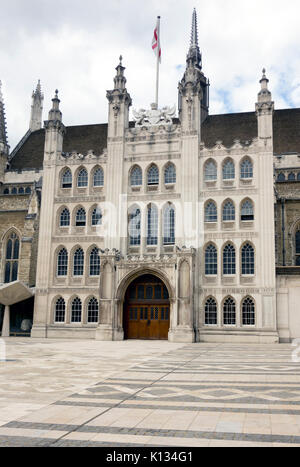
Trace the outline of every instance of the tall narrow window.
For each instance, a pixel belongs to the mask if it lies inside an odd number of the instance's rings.
[[[233,327],[236,323],[236,306],[235,302],[233,298],[230,297],[225,300],[223,308],[223,317],[224,325],[233,325]]]
[[[223,165],[223,180],[230,180],[235,178],[235,168],[234,164],[232,160],[227,160]]]
[[[205,324],[208,325],[217,325],[217,304],[215,300],[216,299],[210,298],[206,301],[205,306]]]
[[[71,322],[74,323],[80,323],[82,320],[82,303],[81,301],[78,297],[73,300],[72,305]]]
[[[66,249],[64,247],[63,249],[59,251],[57,259],[57,273],[58,277],[63,277],[67,276],[68,272],[68,253]]]
[[[205,222],[209,222],[209,223],[213,222],[217,222],[218,219],[217,210],[216,204],[214,202],[210,202],[206,205],[205,210]]]
[[[280,173],[277,178],[277,182],[285,182],[286,180],[285,174],[284,173]]]
[[[236,274],[236,254],[234,246],[230,244],[226,245],[223,251],[223,274],[226,275],[232,275]]]
[[[143,177],[141,168],[139,166],[135,166],[132,170],[130,176],[130,180],[131,186],[141,186],[143,182]]]
[[[242,301],[242,324],[245,326],[254,326],[255,324],[255,305],[253,299],[249,297],[248,297]]]
[[[211,160],[205,164],[204,173],[205,182],[206,181],[213,181],[217,180],[217,166],[215,162]]]
[[[147,219],[148,224],[147,235],[147,245],[149,246],[158,244],[158,211],[157,207],[153,204],[152,204],[148,206]]]
[[[84,272],[84,253],[82,249],[80,248],[76,250],[74,254],[73,273],[74,276],[83,276]]]
[[[99,319],[99,303],[97,299],[95,298],[93,298],[89,301],[88,306],[88,323],[98,323]]]
[[[175,243],[175,209],[172,205],[168,205],[164,210],[163,223],[163,227],[164,245],[174,245]]]
[[[86,226],[86,212],[83,208],[79,208],[76,214],[76,226],[78,227],[82,227]]]
[[[224,222],[229,221],[235,221],[235,208],[234,204],[230,201],[228,201],[224,204],[223,209],[223,220]]]
[[[174,165],[173,164],[169,164],[165,169],[165,184],[172,184],[176,183],[176,169]]]
[[[91,251],[90,256],[90,276],[99,276],[100,274],[100,258],[99,249],[97,248],[95,248]]]
[[[62,188],[72,188],[72,174],[70,169],[66,169],[64,173],[63,172],[62,181]]]
[[[86,169],[82,169],[79,173],[78,176],[77,185],[79,188],[83,188],[88,186],[88,174]]]
[[[133,209],[129,214],[129,227],[128,225],[129,233],[130,245],[133,246],[140,246],[141,242],[141,213],[140,209]]]
[[[149,168],[148,173],[148,185],[151,186],[159,185],[159,171],[157,166],[155,165],[153,165]]]
[[[92,213],[92,226],[97,226],[102,224],[102,212],[100,208],[101,207],[98,207],[94,209]]]
[[[11,233],[7,241],[6,248],[5,262],[4,275],[4,282],[7,283],[17,281],[18,277],[19,258],[20,242],[18,237],[15,233]]]
[[[99,168],[95,170],[93,180],[93,186],[96,187],[103,187],[104,185],[104,174],[103,169],[99,167]]]
[[[70,226],[70,211],[66,208],[61,212],[60,219],[60,225],[61,227],[65,227]]]
[[[244,159],[241,164],[241,179],[249,179],[253,178],[253,165],[250,159]]]
[[[241,221],[253,221],[254,219],[254,211],[253,204],[249,199],[242,204],[241,211]]]
[[[295,238],[295,245],[296,259],[295,264],[296,266],[300,266],[300,231],[299,229],[296,233]]]
[[[205,274],[208,275],[217,275],[218,271],[218,256],[216,247],[213,245],[208,245],[205,251]]]
[[[254,275],[255,273],[255,254],[254,249],[252,245],[247,243],[243,246],[242,251],[242,274],[245,275]]]
[[[61,323],[65,322],[65,317],[66,307],[65,300],[61,297],[56,301],[55,308],[55,314],[54,321],[57,323]]]

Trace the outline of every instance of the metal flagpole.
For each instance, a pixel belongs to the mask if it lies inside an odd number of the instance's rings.
[[[158,16],[157,29],[158,40],[157,49],[157,69],[156,88],[156,105],[158,109],[158,105],[159,87],[159,74],[160,56],[160,18],[162,17]]]

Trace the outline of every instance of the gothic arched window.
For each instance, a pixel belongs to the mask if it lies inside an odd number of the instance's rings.
[[[250,159],[246,158],[248,159],[244,159],[241,164],[241,179],[248,179],[253,178],[253,165]]]
[[[130,178],[130,182],[131,186],[141,186],[143,182],[143,176],[141,168],[139,166],[135,166],[131,171]]]
[[[96,187],[103,187],[104,185],[104,172],[102,168],[100,167],[95,170],[93,178],[93,186]]]
[[[224,247],[223,254],[223,274],[226,275],[232,275],[236,274],[236,254],[235,247],[231,244],[229,244]]]
[[[61,323],[65,322],[65,317],[66,307],[65,300],[61,297],[56,301],[55,308],[55,314],[54,321],[57,323]]]
[[[70,169],[66,169],[63,174],[62,179],[62,188],[72,188],[72,174]]]
[[[73,275],[76,276],[83,276],[84,272],[84,253],[82,249],[80,248],[79,248],[75,251],[74,255],[73,270]]]
[[[254,209],[252,201],[248,200],[244,202],[243,203],[241,207],[241,221],[253,221],[254,219]]]
[[[99,303],[97,299],[95,298],[93,298],[89,301],[88,306],[88,320],[87,318],[88,323],[98,323],[99,319]]]
[[[224,204],[223,209],[223,221],[235,221],[235,207],[232,201],[228,201]]]
[[[235,301],[232,297],[228,297],[225,301],[223,307],[223,321],[224,325],[235,325],[236,323],[236,305]]]
[[[82,304],[81,300],[77,297],[73,300],[72,304],[71,317],[71,322],[74,323],[80,323],[82,320]]]
[[[208,298],[205,304],[205,324],[208,325],[217,325],[217,304],[214,298]]]
[[[18,277],[19,260],[20,244],[19,238],[16,233],[12,232],[9,236],[6,245],[5,266],[4,279],[4,283],[8,283],[12,282],[17,281]]]
[[[60,277],[64,276],[63,277],[67,276],[68,272],[68,253],[66,249],[64,248],[59,251],[57,259],[57,276]]]
[[[102,224],[102,212],[100,208],[98,207],[97,207],[93,210],[92,215],[92,226],[97,226]]]
[[[218,271],[218,255],[217,250],[215,246],[211,244],[212,245],[208,245],[205,251],[205,275],[217,275]]]
[[[98,248],[95,248],[91,251],[90,256],[90,276],[99,276],[100,274],[100,253]]]
[[[3,195],[4,194],[5,195],[9,195],[9,189],[8,188],[4,189]]]
[[[217,212],[217,208],[215,203],[211,201],[211,202],[208,203],[205,208],[205,222],[217,222],[218,218]]]
[[[21,195],[25,193],[23,192],[25,192],[23,187],[20,187],[18,190],[18,194],[22,194]]]
[[[289,173],[288,177],[288,181],[295,181],[296,179],[296,175],[293,173]]]
[[[31,194],[31,189],[32,188],[28,187],[25,189],[25,193],[27,194]]]
[[[77,184],[77,185],[79,188],[83,188],[88,186],[88,174],[87,170],[83,168],[84,169],[81,169],[78,175]]]
[[[86,226],[86,212],[84,208],[79,208],[76,214],[76,226],[78,227],[82,227]]]
[[[248,243],[243,246],[242,251],[242,275],[254,275],[255,273],[255,252],[253,246]]]
[[[70,226],[70,213],[69,209],[65,208],[61,213],[60,218],[60,227],[66,227]]]
[[[295,251],[296,255],[295,264],[296,266],[300,266],[300,230],[298,230],[295,235]]]
[[[284,173],[280,173],[277,178],[277,182],[285,182],[286,180],[285,174]]]
[[[225,161],[225,162],[223,165],[223,180],[230,180],[235,178],[235,167],[233,161],[229,159],[230,160]]]
[[[153,165],[149,168],[148,173],[148,186],[152,186],[159,185],[159,170],[157,166],[155,165]]]
[[[213,181],[217,180],[217,166],[215,162],[211,160],[205,163],[204,174],[205,181]]]
[[[147,213],[147,245],[149,246],[158,244],[158,208],[153,204],[152,204],[148,206]]]
[[[254,326],[255,324],[255,304],[252,298],[248,297],[243,300],[242,305],[242,325],[247,326]]]
[[[165,207],[164,211],[163,220],[163,229],[164,245],[174,245],[175,243],[175,208],[171,205],[170,204]]]
[[[174,164],[171,164],[171,163],[166,166],[164,175],[165,177],[165,184],[172,184],[176,183],[176,169],[174,165]]]
[[[140,209],[136,208],[133,208],[129,213],[129,219],[128,217],[129,227],[128,225],[130,244],[132,246],[140,246],[141,242],[141,213]]]

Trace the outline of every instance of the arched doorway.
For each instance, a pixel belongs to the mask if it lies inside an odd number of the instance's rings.
[[[170,326],[170,302],[168,290],[163,282],[158,277],[148,274],[139,277],[131,283],[126,292],[124,306],[124,327],[125,339],[138,339],[161,340],[167,340]]]

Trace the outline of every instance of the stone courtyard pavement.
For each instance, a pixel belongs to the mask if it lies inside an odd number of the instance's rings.
[[[93,341],[39,340],[6,338],[6,361],[0,361],[0,446],[87,446],[132,447],[149,446],[154,447],[269,446],[300,446],[300,364],[292,361],[292,352],[296,349],[289,345],[176,344],[152,341],[99,342]]]

